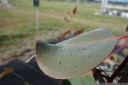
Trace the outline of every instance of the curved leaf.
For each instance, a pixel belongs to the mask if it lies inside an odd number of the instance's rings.
[[[69,80],[71,84],[72,85],[96,85],[96,82],[93,76],[93,75],[88,74],[88,75],[83,76],[76,78],[69,79]]]

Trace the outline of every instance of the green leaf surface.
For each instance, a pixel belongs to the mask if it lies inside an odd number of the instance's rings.
[[[69,80],[71,84],[72,85],[96,85],[96,82],[93,76],[93,75],[88,74],[88,75],[83,76],[76,78],[69,79]]]

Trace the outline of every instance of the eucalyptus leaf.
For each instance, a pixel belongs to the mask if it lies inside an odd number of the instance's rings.
[[[80,35],[76,37],[70,39],[59,43],[57,44],[51,44],[40,41],[37,42],[36,46],[37,62],[41,70],[47,75],[54,78],[59,79],[68,79],[80,76],[84,73],[86,73],[90,71],[95,67],[109,55],[112,51],[118,39],[114,36],[112,34],[108,29],[100,28]]]
[[[87,75],[75,78],[69,79],[69,80],[71,84],[72,85],[96,85],[96,82],[93,76],[94,75],[89,74]]]

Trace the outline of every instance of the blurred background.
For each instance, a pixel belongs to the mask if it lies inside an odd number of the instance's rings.
[[[33,4],[33,0],[0,0],[0,65],[2,65],[16,58],[18,58],[24,60],[28,59],[30,57],[35,54],[35,49],[34,51],[36,40],[41,40],[49,42],[49,40],[56,38],[62,34],[66,31],[70,29],[72,29],[72,31],[84,29],[84,33],[98,28],[106,28],[110,29],[113,33],[115,35],[121,35],[125,34],[125,30],[127,25],[128,25],[128,1],[126,0],[101,0],[103,1],[97,0],[40,0],[40,2],[39,6],[34,7]],[[37,15],[39,15],[39,28],[37,31],[36,26],[36,12],[39,12]],[[77,8],[76,12],[73,16],[69,17],[75,7]],[[37,7],[39,9],[36,11]]]

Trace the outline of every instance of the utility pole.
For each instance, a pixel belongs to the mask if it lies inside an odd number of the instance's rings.
[[[36,31],[40,30],[39,29],[39,13],[38,9],[39,5],[39,0],[33,0],[33,4],[35,8],[35,12],[36,20]]]
[[[101,13],[102,13],[106,12],[106,8],[108,4],[108,0],[101,0]]]

